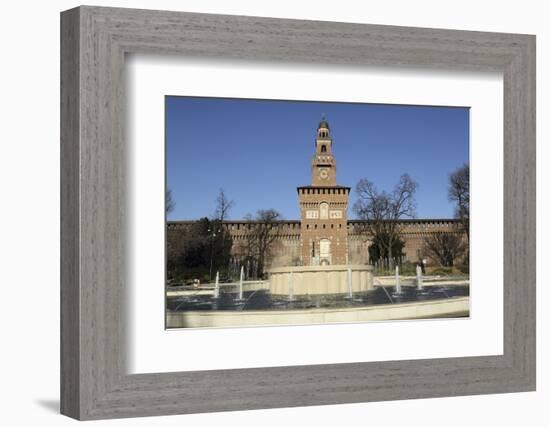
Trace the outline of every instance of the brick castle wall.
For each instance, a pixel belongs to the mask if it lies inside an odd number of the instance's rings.
[[[302,265],[302,232],[300,220],[278,221],[278,236],[272,247],[271,255],[267,261],[266,268],[298,265]],[[402,221],[402,236],[405,242],[405,259],[414,262],[418,260],[418,252],[422,247],[424,238],[433,232],[453,232],[463,234],[459,229],[459,221],[454,219],[415,219]],[[347,225],[343,225],[347,233],[347,255],[349,264],[367,264],[369,260],[368,248],[371,243],[369,236],[358,232],[361,227],[361,221],[355,220],[348,220]],[[224,228],[231,234],[233,241],[232,253],[236,258],[245,255],[246,236],[255,226],[254,222],[242,220],[244,221],[224,221]],[[182,240],[185,230],[192,225],[195,221],[167,221],[167,240],[169,245],[185,245]]]

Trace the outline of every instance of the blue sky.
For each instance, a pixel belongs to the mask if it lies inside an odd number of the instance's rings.
[[[166,100],[166,151],[167,185],[176,204],[174,211],[167,216],[169,220],[195,219],[213,214],[219,187],[236,203],[229,214],[229,219],[239,219],[260,209],[275,208],[287,219],[300,219],[296,187],[311,184],[311,158],[314,152],[315,133],[321,117],[325,115],[330,125],[333,139],[333,151],[337,164],[337,184],[352,187],[348,217],[353,218],[352,206],[356,199],[354,189],[360,178],[368,178],[379,188],[391,191],[403,173],[407,173],[418,182],[417,196],[417,218],[449,218],[453,216],[453,206],[447,199],[448,176],[453,170],[469,161],[469,109],[465,107],[442,107],[316,102],[180,97],[168,96]]]

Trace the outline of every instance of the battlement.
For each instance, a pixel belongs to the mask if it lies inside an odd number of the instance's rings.
[[[417,219],[403,219],[399,221],[403,228],[403,233],[416,232],[451,231],[460,225],[460,220],[452,218],[421,218]],[[245,233],[257,225],[258,221],[244,220],[225,220],[223,224],[224,229],[236,234]],[[286,232],[290,233],[295,232],[299,234],[301,230],[301,220],[281,220],[276,222],[276,228],[281,232]],[[176,220],[174,221],[167,221],[167,227],[169,230],[186,229],[198,221],[196,220]],[[346,224],[350,234],[355,234],[369,222],[365,220],[349,219]]]

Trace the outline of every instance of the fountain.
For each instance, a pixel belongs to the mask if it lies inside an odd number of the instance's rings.
[[[352,276],[352,272],[351,268],[348,268],[347,285],[348,283],[348,298],[351,299],[353,298],[353,287]]]
[[[268,269],[271,294],[276,295],[289,295],[289,276],[292,275],[292,289],[294,297],[304,295],[344,295],[352,297],[353,293],[366,292],[374,288],[373,283],[372,266],[368,265],[317,265],[313,266],[280,267]]]
[[[399,267],[400,266],[396,265],[395,270],[395,293],[397,294],[401,294],[402,292],[401,283],[400,285]]]
[[[241,266],[240,275],[239,286],[238,301],[242,301],[243,299],[243,289],[244,271],[244,266]]]
[[[390,303],[393,304],[394,302],[390,294],[386,288],[387,287],[382,286],[382,288]]]
[[[239,281],[231,284],[229,290],[222,292],[217,272],[214,292],[209,294],[194,290],[176,290],[174,296],[167,296],[167,324],[169,328],[186,327],[220,327],[262,325],[340,323],[387,320],[450,317],[463,317],[469,315],[469,287],[459,280],[434,281],[432,277],[430,286],[422,287],[424,279],[420,265],[416,270],[416,277],[400,277],[400,267],[395,268],[395,276],[380,277],[374,278],[368,266],[340,265],[289,267],[270,270],[270,284],[265,281],[248,282],[244,293],[245,266],[241,268]],[[288,317],[282,315],[287,309]]]
[[[417,289],[418,291],[422,291],[423,290],[423,286],[422,269],[420,265],[417,265],[416,268],[416,273]]]
[[[215,285],[214,292],[214,296],[212,296],[216,299],[218,299],[220,295],[219,296],[220,291],[219,284],[219,272],[220,271],[216,272]]]
[[[288,299],[289,301],[293,301],[294,299],[293,280],[293,272],[291,272],[288,276]]]

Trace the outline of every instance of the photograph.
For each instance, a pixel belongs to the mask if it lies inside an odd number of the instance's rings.
[[[318,324],[444,318],[468,318],[470,305],[469,254],[469,131],[470,109],[465,106],[396,105],[338,102],[165,96],[166,229],[165,328],[188,328]]]
[[[132,8],[118,0],[102,6],[37,2],[33,10],[14,2],[8,5],[5,42],[19,62],[6,68],[8,109],[16,119],[7,120],[5,181],[9,196],[6,203],[7,263],[5,316],[8,365],[6,425],[67,425],[75,420],[109,420],[114,425],[141,426],[149,420],[159,425],[241,426],[314,424],[318,427],[357,421],[416,427],[469,425],[473,414],[490,414],[492,423],[504,427],[545,419],[550,370],[539,369],[549,337],[540,330],[549,323],[544,284],[546,239],[544,206],[545,160],[539,132],[545,125],[544,78],[550,74],[547,45],[550,29],[541,5],[468,2],[450,10],[421,2],[247,2],[142,2]],[[41,209],[19,209],[31,194]],[[31,339],[22,339],[22,330],[34,331],[41,326]]]

